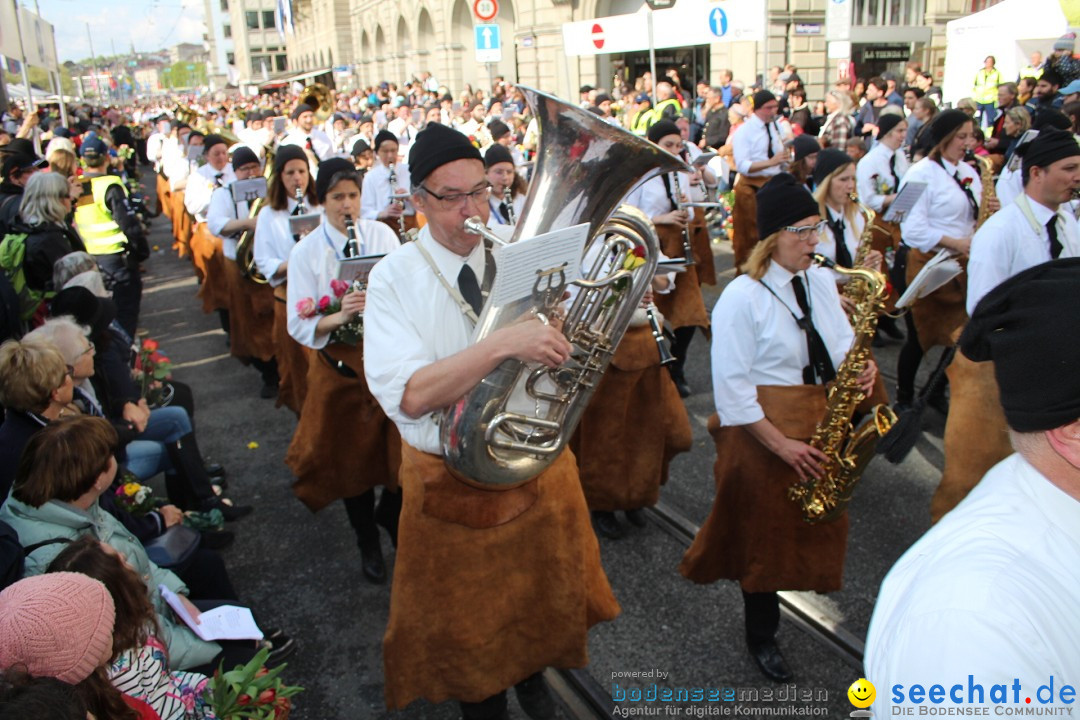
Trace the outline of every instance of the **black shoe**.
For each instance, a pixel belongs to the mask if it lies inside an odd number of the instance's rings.
[[[201,547],[211,550],[222,550],[232,545],[235,539],[234,533],[227,531],[220,531],[204,530],[201,534]]]
[[[278,637],[274,638],[266,637],[260,642],[264,648],[269,646],[270,652],[264,667],[269,669],[278,666],[294,653],[296,649],[296,641],[282,633]]]
[[[675,385],[680,397],[684,399],[692,395],[692,391],[686,380],[681,377],[677,378],[673,378]]]
[[[253,507],[249,505],[236,505],[226,498],[215,498],[210,501],[202,508],[204,511],[216,508],[220,510],[223,516],[226,521],[234,521],[248,515],[253,512]]]
[[[384,584],[386,580],[386,568],[380,544],[365,546],[361,546],[362,561],[361,565],[363,574],[372,584]]]
[[[277,642],[283,642],[288,639],[284,632],[281,628],[273,627],[271,628],[263,629],[264,636],[264,640],[268,640],[272,643]]]
[[[641,508],[634,509],[625,511],[626,519],[632,524],[638,527],[645,527],[646,523],[645,511]]]
[[[278,384],[264,384],[260,391],[260,398],[265,399],[272,399],[277,397],[278,393]]]
[[[609,539],[619,539],[623,537],[625,531],[612,511],[593,511],[592,514],[595,527],[599,534]]]
[[[227,473],[224,467],[217,463],[207,463],[205,466],[206,473],[210,476],[213,482],[222,486],[223,487],[227,486],[226,478]]]
[[[555,710],[555,704],[542,672],[538,672],[514,686],[519,704],[528,717],[534,720],[551,720],[556,717]]]
[[[748,648],[751,656],[763,674],[770,679],[777,682],[787,682],[792,680],[793,676],[775,641],[770,640],[765,642],[755,643],[748,643]]]

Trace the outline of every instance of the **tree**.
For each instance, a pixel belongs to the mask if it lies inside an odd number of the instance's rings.
[[[28,73],[30,84],[51,93],[54,90],[52,81],[47,70],[33,66],[28,66]],[[70,72],[66,66],[60,66],[59,71],[62,94],[69,95],[75,95],[75,87]]]
[[[207,84],[207,76],[205,63],[180,61],[173,64],[163,70],[162,83],[167,88],[189,88]]]

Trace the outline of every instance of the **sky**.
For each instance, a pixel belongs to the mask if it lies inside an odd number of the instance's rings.
[[[203,0],[37,0],[42,17],[55,27],[57,52],[61,62],[69,60],[78,61],[90,56],[90,42],[87,35],[87,24],[89,24],[95,55],[112,55],[114,44],[116,53],[129,52],[133,42],[136,52],[160,51],[182,42],[201,44],[204,31],[203,18]],[[19,4],[31,10],[35,9],[35,0],[19,0]]]

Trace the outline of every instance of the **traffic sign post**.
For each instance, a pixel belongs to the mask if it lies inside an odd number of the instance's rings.
[[[472,7],[475,17],[483,23],[489,23],[497,17],[499,8],[498,5],[498,0],[474,0]]]
[[[492,23],[474,25],[474,35],[476,51],[476,62],[481,63],[498,63],[502,61],[500,25]]]

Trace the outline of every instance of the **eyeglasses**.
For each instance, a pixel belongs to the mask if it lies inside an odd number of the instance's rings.
[[[467,199],[477,203],[486,202],[490,195],[492,187],[488,185],[468,193],[456,193],[445,195],[440,195],[435,193],[421,184],[420,189],[440,202],[444,207],[449,208],[461,206]]]
[[[68,377],[72,377],[73,379],[73,375],[75,371],[74,367],[70,365],[66,365],[65,375]]]
[[[80,353],[79,357],[89,354],[95,351],[95,344],[91,341],[88,340],[88,346],[85,350]]]
[[[800,241],[805,241],[809,239],[812,234],[820,235],[824,230],[827,225],[826,221],[820,221],[814,225],[802,226],[786,226],[780,229],[796,234]]]

